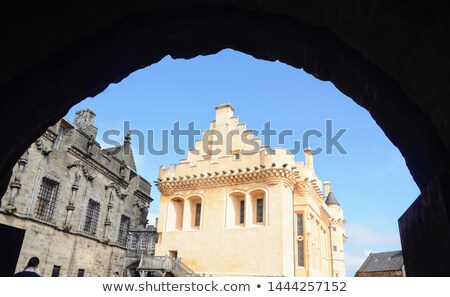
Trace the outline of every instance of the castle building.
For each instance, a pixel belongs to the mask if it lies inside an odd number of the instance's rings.
[[[29,258],[37,255],[40,259],[39,273],[43,276],[120,276],[140,258],[142,254],[152,254],[155,242],[147,222],[148,209],[152,200],[150,196],[151,185],[137,173],[129,135],[125,139],[122,145],[109,149],[102,149],[96,140],[97,130],[94,124],[95,113],[87,108],[77,112],[73,124],[64,119],[48,129],[27,151],[20,159],[14,169],[8,190],[2,199],[2,206],[0,210],[0,230],[9,230],[9,252],[5,255],[0,255],[0,266],[9,267],[9,273],[20,271],[24,268]]]
[[[288,150],[261,147],[261,140],[254,137],[251,131],[233,115],[235,109],[229,104],[216,106],[216,118],[185,159],[169,168],[161,167],[158,185],[161,195],[156,256],[170,256],[177,259],[198,274],[220,276],[345,276],[344,243],[346,239],[343,211],[328,182],[322,183],[315,173],[312,150],[305,148],[305,162],[296,162]]]

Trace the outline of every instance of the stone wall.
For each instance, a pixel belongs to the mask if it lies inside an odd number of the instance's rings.
[[[30,258],[36,256],[40,258],[40,264],[37,272],[43,276],[51,276],[54,266],[61,266],[60,276],[65,276],[76,277],[80,268],[85,271],[84,276],[88,277],[107,276],[113,276],[117,273],[121,273],[123,268],[126,249],[123,247],[101,243],[100,241],[88,237],[81,234],[68,233],[58,229],[57,227],[40,222],[16,216],[5,216],[0,214],[0,224],[4,224],[26,230],[21,252],[16,268],[16,272],[23,270]]]
[[[450,194],[450,175],[438,175],[427,187],[417,199],[399,219],[399,224],[403,255],[406,273],[407,276],[446,276],[450,275],[450,252],[450,204],[449,200]]]
[[[63,119],[54,126],[50,127],[36,142],[31,145],[14,168],[10,185],[3,198],[5,202],[0,211],[0,223],[26,230],[25,237],[15,271],[22,269],[30,257],[36,256],[41,259],[40,271],[45,276],[51,275],[53,266],[61,266],[61,276],[76,276],[79,269],[83,269],[86,276],[112,276],[116,273],[122,274],[125,259],[126,245],[130,230],[146,230],[148,208],[151,202],[150,193],[151,186],[146,180],[139,176],[135,170],[134,160],[127,158],[132,164],[128,165],[120,154],[107,154],[92,137]],[[57,183],[57,192],[54,212],[47,217],[38,216],[36,212],[40,199],[44,178]],[[98,216],[94,216],[93,228],[86,228],[90,224],[88,218],[88,206],[90,199],[99,204]],[[120,224],[122,217],[130,218],[130,224],[124,231],[120,231]]]

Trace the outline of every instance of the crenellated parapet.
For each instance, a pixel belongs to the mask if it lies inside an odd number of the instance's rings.
[[[274,166],[274,167],[266,169],[261,167],[247,168],[243,169],[239,168],[235,170],[226,170],[211,172],[206,172],[199,175],[190,175],[174,177],[166,177],[166,180],[160,180],[157,184],[158,188],[163,195],[170,195],[179,190],[187,190],[191,189],[224,186],[240,185],[245,184],[262,182],[268,185],[282,183],[287,187],[292,188],[296,181],[297,174],[295,171]]]

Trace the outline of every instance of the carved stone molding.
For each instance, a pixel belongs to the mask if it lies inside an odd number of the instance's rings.
[[[158,188],[163,195],[171,195],[177,190],[185,190],[199,188],[234,185],[262,182],[267,183],[271,185],[279,183],[283,183],[291,187],[296,183],[296,175],[294,171],[279,168],[275,169],[272,168],[254,172],[239,174],[226,175],[210,177],[189,179],[184,179],[172,178],[172,181],[161,181],[157,184]]]

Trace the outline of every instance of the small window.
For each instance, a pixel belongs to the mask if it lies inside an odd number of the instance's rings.
[[[236,228],[236,227],[240,228],[244,226],[247,222],[248,218],[248,213],[247,215],[248,210],[246,206],[247,203],[245,194],[240,192],[229,193],[227,200],[226,222],[226,228]]]
[[[304,262],[305,264],[304,257],[304,243],[303,238],[304,234],[303,221],[303,214],[298,212],[297,217],[297,265],[300,267],[304,267]]]
[[[259,189],[255,190],[248,194],[249,197],[248,202],[249,210],[246,209],[247,215],[251,214],[250,222],[246,222],[256,226],[260,226],[267,225],[267,199],[267,193],[263,190]]]
[[[234,155],[233,153],[233,160],[239,160],[240,158],[240,154],[239,153],[235,153]]]
[[[336,231],[336,227],[334,227],[331,229],[335,232]]]
[[[305,265],[304,248],[304,241],[302,240],[297,240],[297,257],[298,261],[297,265],[300,267],[304,267]]]
[[[264,205],[264,199],[260,198],[261,199],[257,199],[257,218],[256,222],[259,223],[263,223]]]
[[[151,241],[151,250],[154,251],[156,246],[157,238],[155,237],[153,237]]]
[[[333,247],[333,251],[336,252],[337,252],[337,246],[334,245]]]
[[[130,239],[129,248],[131,250],[136,250],[137,248],[137,240],[136,236],[132,235]]]
[[[139,248],[142,252],[143,251],[147,250],[148,242],[148,237],[146,236],[142,236],[140,239]]]
[[[76,276],[80,277],[84,277],[85,270],[83,269],[79,269],[78,271],[78,275]]]
[[[195,220],[195,227],[199,227],[200,226],[201,214],[201,209],[202,205],[201,203],[197,203],[196,205]]]
[[[60,272],[61,266],[56,266],[56,264],[53,268],[51,277],[58,277],[60,276]]]
[[[303,214],[299,213],[298,215],[297,213],[297,236],[299,237],[304,235],[303,226]]]
[[[240,203],[239,223],[242,224],[246,223],[245,222],[245,200],[241,200]]]

